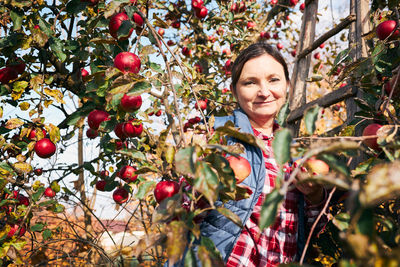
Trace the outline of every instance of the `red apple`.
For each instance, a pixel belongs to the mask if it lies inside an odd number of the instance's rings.
[[[81,76],[84,80],[89,74],[89,72],[85,69],[81,69]]]
[[[305,3],[302,3],[299,8],[301,12],[302,10],[302,13],[305,9]]]
[[[344,82],[340,84],[339,88],[341,88],[347,86],[347,84],[348,83]]]
[[[167,43],[168,46],[172,46],[175,45],[174,41],[170,40],[168,40]]]
[[[284,48],[283,44],[279,43],[278,42],[277,47],[279,50],[280,50]]]
[[[141,95],[130,95],[124,94],[124,95],[121,100],[120,104],[122,109],[129,113],[133,112],[137,110],[141,107],[142,103],[142,99]]]
[[[260,31],[260,38],[270,39],[271,37],[269,32],[262,31],[261,33]]]
[[[134,13],[132,18],[134,22],[135,22],[138,27],[142,27],[144,23],[144,21],[142,17],[137,13]]]
[[[88,130],[87,128],[86,135],[89,139],[96,139],[94,138],[98,137],[98,131],[90,128]]]
[[[235,3],[233,3],[230,8],[230,11],[233,13],[238,13],[239,9],[237,4]]]
[[[17,224],[10,224],[11,228],[7,235],[8,238],[12,238],[18,230],[19,230],[19,237],[21,237],[25,234],[26,230],[27,229],[23,226],[19,229],[19,225]]]
[[[135,174],[136,169],[133,167],[128,165],[124,165],[120,170],[118,174],[119,177],[126,182],[134,182],[137,178],[138,175]]]
[[[103,179],[104,179],[109,176],[109,171],[107,170],[102,170],[100,173],[100,178]]]
[[[208,9],[204,6],[203,5],[200,9],[196,9],[195,12],[196,17],[200,19],[202,19],[206,17],[208,13]]]
[[[233,171],[235,175],[237,185],[238,184],[239,184],[250,175],[251,171],[251,167],[249,162],[248,161],[248,160],[241,156],[237,157],[233,156],[230,156],[226,158],[228,159],[229,164]]]
[[[36,128],[33,128],[30,132],[28,136],[28,139],[32,141],[35,140],[36,140]],[[42,129],[41,128],[43,135],[44,138],[47,134],[46,130]]]
[[[154,191],[154,195],[156,199],[157,203],[160,203],[165,199],[174,195],[179,192],[179,189],[180,187],[178,183],[174,181],[162,181],[158,183],[157,184]]]
[[[43,171],[43,169],[42,168],[38,168],[34,170],[35,175],[40,176],[42,175]]]
[[[192,0],[192,5],[193,9],[201,9],[202,5],[203,7],[204,1],[202,0]]]
[[[10,81],[14,80],[18,77],[18,73],[14,68],[10,67],[6,67],[1,69],[0,70],[0,83],[4,84],[8,84]]]
[[[172,22],[172,27],[178,29],[180,28],[180,21],[176,20]]]
[[[281,21],[277,21],[276,24],[277,27],[281,27],[282,25]]]
[[[279,38],[279,37],[278,33],[274,33],[273,38],[278,40]]]
[[[124,123],[122,130],[122,131],[126,137],[136,137],[140,136],[143,130],[143,126],[142,122],[136,119],[133,119],[128,122]]]
[[[248,21],[247,24],[247,28],[250,29],[256,27],[256,23],[252,21]]]
[[[14,198],[18,200],[18,201],[17,205],[19,206],[20,205],[29,206],[29,198],[21,194],[17,191],[13,191],[14,195]],[[15,195],[15,192],[17,192],[17,195]]]
[[[107,183],[105,180],[100,180],[96,182],[95,186],[97,190],[101,191],[105,191],[105,187]]]
[[[56,194],[56,193],[51,187],[47,187],[44,192],[44,195],[49,198],[53,198]]]
[[[39,25],[35,25],[34,28],[35,29],[40,29]]]
[[[56,146],[51,140],[47,138],[44,138],[38,141],[37,141],[34,147],[35,152],[39,157],[44,158],[48,158],[52,156],[56,151]]]
[[[229,89],[227,88],[225,88],[220,91],[225,94],[225,93],[229,92]]]
[[[392,40],[398,38],[400,35],[399,29],[398,31],[396,28],[397,28],[397,24],[396,21],[392,20],[388,20],[379,24],[376,29],[376,33],[378,37],[380,40],[384,40],[395,30],[395,32],[391,35],[390,39]]]
[[[197,100],[199,101],[195,103],[195,107],[196,109],[200,108],[201,110],[205,110],[207,107],[207,102],[204,100]]]
[[[297,52],[295,51],[297,50],[292,50],[291,53],[292,56],[295,57],[296,57]]]
[[[94,110],[90,112],[88,116],[88,124],[91,129],[97,130],[99,127],[101,123],[101,122],[109,120],[109,115],[106,111],[98,110]]]
[[[374,123],[365,127],[362,134],[363,137],[369,136],[373,136],[377,135],[377,131],[382,127],[382,125]],[[377,137],[373,138],[364,139],[363,142],[365,145],[373,149],[379,149],[379,146],[377,142]]]
[[[320,53],[318,52],[314,54],[314,58],[318,60],[320,59]]]
[[[194,66],[194,67],[196,71],[196,72],[201,73],[203,73],[203,67],[198,63],[197,62]]]
[[[325,175],[329,173],[329,166],[324,161],[314,158],[310,158],[304,163],[304,167],[306,168],[308,172],[313,174],[316,175]]]
[[[123,148],[127,148],[128,147],[128,143],[125,141],[123,141],[119,140],[115,142],[116,148],[116,150],[119,150]]]
[[[296,5],[297,5],[298,1],[299,0],[290,0],[290,6],[292,6],[292,7]]]
[[[120,122],[122,123],[117,123],[114,129],[114,134],[115,132],[116,136],[122,140],[125,140],[126,138],[125,134],[123,132],[123,128],[124,122]]]
[[[278,2],[278,0],[271,0],[270,3],[272,5],[276,5]]]
[[[126,36],[118,38],[118,33],[117,35],[118,30],[121,26],[124,21],[129,21],[129,18],[127,14],[123,12],[115,14],[113,17],[111,17],[109,24],[109,31],[112,37],[119,40],[125,40],[129,38],[133,31],[133,27],[130,31],[128,35],[129,36]]]
[[[325,45],[323,42],[319,47],[319,48],[323,49]]]
[[[159,117],[160,115],[161,117],[162,112],[163,111],[159,110],[155,113],[155,116]]]
[[[190,56],[191,54],[191,49],[190,49],[187,47],[183,47],[182,50],[182,54],[185,56]]]
[[[129,194],[127,190],[122,187],[118,188],[113,192],[113,197],[114,201],[118,204],[121,204],[127,201],[129,197]]]
[[[239,4],[239,12],[244,12],[246,9],[246,5],[244,1],[241,1]]]
[[[25,70],[26,66],[26,63],[20,58],[15,58],[11,60],[7,60],[6,65],[8,67],[14,68],[17,72],[18,74],[22,74]]]
[[[163,28],[159,28],[158,30],[158,34],[162,37],[164,35],[165,31]]]
[[[135,54],[130,52],[121,52],[115,57],[114,62],[114,67],[118,68],[121,72],[126,73],[137,73],[140,71],[141,65],[141,61],[139,57]]]

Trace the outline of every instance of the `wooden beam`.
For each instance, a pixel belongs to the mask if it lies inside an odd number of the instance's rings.
[[[309,108],[315,105],[318,105],[322,107],[328,107],[339,102],[351,97],[355,96],[357,93],[357,88],[353,86],[349,85],[340,88],[329,93],[322,97],[315,100],[311,101],[306,104],[295,110],[291,111],[287,119],[287,121],[289,124],[293,123],[298,120],[300,120],[303,116],[305,111]]]
[[[296,58],[296,62],[297,61],[304,57],[313,51],[317,48],[323,43],[331,37],[337,34],[341,31],[347,27],[356,20],[356,16],[355,14],[351,14],[348,16],[340,23],[335,27],[324,34],[320,37],[310,46],[301,51]]]

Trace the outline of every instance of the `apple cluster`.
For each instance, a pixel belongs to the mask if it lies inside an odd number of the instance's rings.
[[[28,197],[25,196],[18,191],[14,189],[11,194],[6,193],[5,192],[1,198],[2,201],[7,200],[12,201],[12,203],[1,206],[1,210],[3,210],[6,215],[9,215],[15,211],[19,206],[23,206],[28,207],[30,202]],[[11,228],[7,233],[6,239],[10,239],[17,234],[20,238],[24,235],[26,231],[26,226],[22,223],[22,219],[16,219],[9,216],[6,216],[4,222]]]

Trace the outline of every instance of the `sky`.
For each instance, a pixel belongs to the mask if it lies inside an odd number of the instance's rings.
[[[349,14],[349,1],[341,0],[327,0],[325,1],[320,1],[319,14],[319,21],[316,30],[316,38],[323,34],[332,27],[332,21],[338,22]],[[104,219],[111,219],[117,216],[118,219],[124,219],[130,215],[126,212],[120,212],[115,209],[115,205],[112,199],[112,192],[97,192],[96,204],[94,208],[96,215]],[[67,165],[77,163],[77,151],[76,138],[72,138],[70,141],[71,144],[63,154],[59,154],[45,160],[35,157],[33,161],[33,165],[45,169],[50,168],[56,162],[61,162]],[[90,140],[85,137],[84,148],[84,160],[88,161],[99,154],[99,148],[96,146],[100,139]],[[43,115],[47,121],[57,125],[65,117],[56,108],[45,109]],[[9,107],[3,107],[4,111],[3,119],[9,118],[17,115],[24,118],[29,119],[27,112],[21,112]],[[299,3],[295,9],[297,11],[295,15],[291,15],[291,19],[296,22],[299,28],[301,27],[301,20],[302,14],[298,9]],[[69,114],[73,112],[77,105],[77,99],[68,99],[67,106]],[[77,179],[76,175],[63,180],[61,186],[72,187],[72,181]],[[155,128],[163,124],[164,117],[157,117],[153,116]],[[143,96],[144,101],[141,110],[144,110],[150,106],[152,102],[147,97]],[[47,180],[52,180],[59,177],[50,177],[45,174],[40,179],[47,184]],[[85,172],[85,178],[89,183],[94,179]],[[94,189],[89,187],[87,193],[92,194]],[[340,44],[338,37],[331,38]],[[166,36],[170,34],[167,29]],[[193,111],[193,116],[198,114]],[[71,212],[73,210],[68,207]]]

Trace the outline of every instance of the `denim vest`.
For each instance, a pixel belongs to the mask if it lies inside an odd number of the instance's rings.
[[[241,143],[245,146],[245,152],[241,156],[245,157],[249,162],[252,168],[251,173],[241,184],[250,187],[253,192],[249,198],[237,201],[229,201],[223,206],[238,215],[242,222],[242,225],[245,225],[253,210],[263,189],[266,174],[264,158],[261,149],[245,143]],[[235,244],[241,233],[242,229],[224,216],[215,210],[211,210],[200,226],[202,236],[208,237],[212,240],[219,251],[225,263],[227,262]],[[253,130],[247,115],[240,109],[233,111],[233,116],[215,117],[214,129],[224,126],[227,121],[232,121],[236,127],[240,129],[241,132],[253,134]],[[303,200],[299,199],[299,234],[304,232],[304,224],[302,218],[304,217]],[[173,265],[176,266],[184,266],[184,260]],[[298,242],[304,242],[304,237],[298,236]],[[217,201],[214,205],[219,206],[223,204],[221,201]],[[228,144],[233,144],[236,140],[229,139]],[[201,264],[197,256],[197,266],[201,266]],[[298,247],[304,246],[298,243]]]

